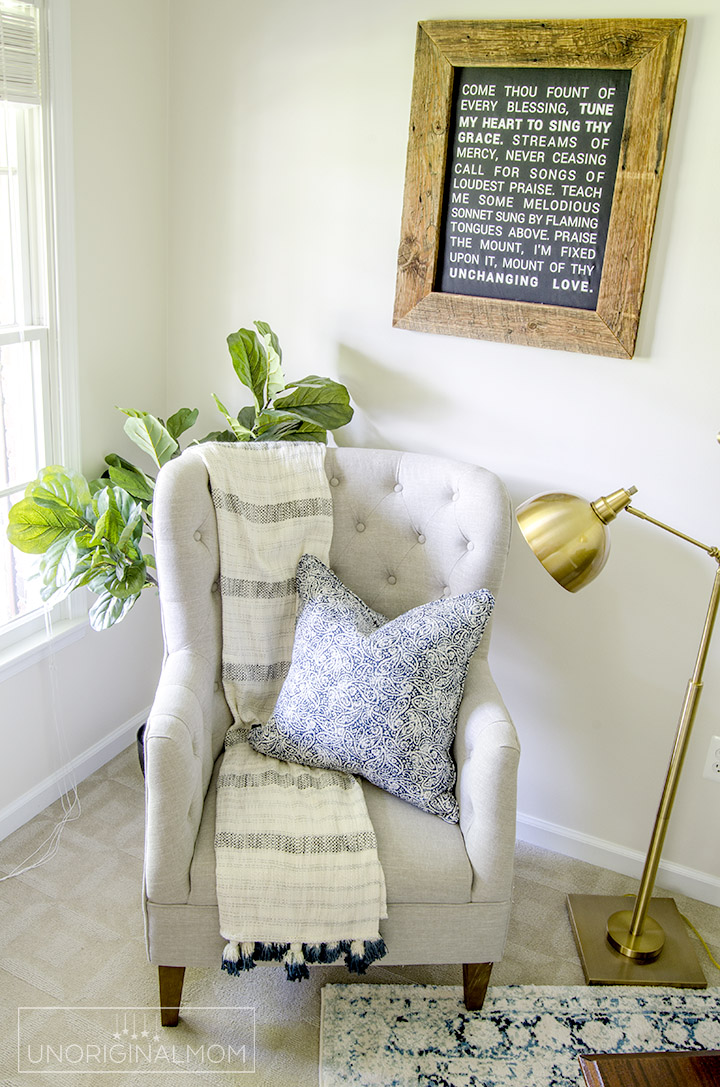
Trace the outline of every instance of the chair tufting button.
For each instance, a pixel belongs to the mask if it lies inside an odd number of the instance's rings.
[[[417,542],[420,544],[424,544],[426,542],[426,538],[424,534],[420,533],[417,538]]]
[[[393,575],[389,575],[387,579],[388,583],[391,585],[395,585],[396,583],[396,577]]]
[[[394,486],[394,490],[397,494],[398,493],[402,492],[403,488],[402,484],[398,483]]]
[[[449,586],[445,586],[443,590],[442,594],[444,597],[448,597],[451,595]]]
[[[365,530],[365,524],[359,521],[356,525],[356,530],[359,532],[364,532]]]
[[[198,530],[196,530],[193,536],[193,537],[196,542],[200,542],[202,538],[202,533]]]
[[[211,592],[216,594],[219,590],[219,582],[216,580],[212,582],[211,588]]]
[[[339,479],[336,477],[332,477],[329,481],[331,486],[336,488],[339,484]]]
[[[458,501],[459,497],[459,492],[455,491],[452,495],[452,501],[454,502]]]
[[[473,551],[475,546],[473,541],[469,541],[467,544],[467,548],[466,548],[468,552]]]

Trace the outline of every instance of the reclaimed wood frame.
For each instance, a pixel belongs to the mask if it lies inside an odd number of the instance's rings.
[[[586,20],[426,21],[418,24],[401,235],[393,326],[406,329],[630,359],[634,352],[686,24],[685,19],[590,19]],[[632,70],[597,306],[595,310],[463,295],[436,291],[436,283],[455,67],[494,67],[520,68],[553,67]]]

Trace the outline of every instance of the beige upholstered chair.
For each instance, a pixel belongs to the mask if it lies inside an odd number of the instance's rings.
[[[213,843],[216,777],[226,730],[231,722],[220,680],[221,628],[217,529],[206,470],[199,458],[182,456],[164,467],[157,482],[154,521],[166,658],[145,736],[146,808],[144,903],[148,959],[158,965],[163,1024],[177,1023],[185,967],[219,968],[224,944],[219,932]],[[382,964],[462,963],[466,1004],[477,1009],[483,1002],[492,964],[503,955],[510,910],[516,811],[517,736],[488,668],[489,629],[470,664],[459,716],[454,753],[458,771],[459,827],[426,813],[368,783],[362,782],[387,883],[388,917],[380,926],[389,951]],[[486,587],[498,598],[510,538],[511,508],[504,486],[495,475],[479,467],[425,455],[349,448],[328,448],[325,463],[333,497],[334,525],[330,561],[339,578],[372,608],[391,617],[437,597]],[[285,984],[285,973],[278,970],[278,984]]]

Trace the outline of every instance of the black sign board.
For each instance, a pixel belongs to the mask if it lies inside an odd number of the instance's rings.
[[[435,288],[438,292],[548,304],[592,310],[596,309],[631,75],[630,69],[460,67],[454,70],[452,118],[446,164],[442,224]]]

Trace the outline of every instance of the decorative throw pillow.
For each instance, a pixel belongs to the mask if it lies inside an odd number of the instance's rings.
[[[390,620],[369,608],[316,557],[305,554],[297,566],[297,585],[300,601],[291,665],[270,721],[250,729],[249,743],[258,751],[283,760],[357,774],[393,794],[448,821],[458,822],[459,810],[453,791],[456,775],[451,749],[469,660],[480,641],[495,602],[487,589],[433,601]]]

